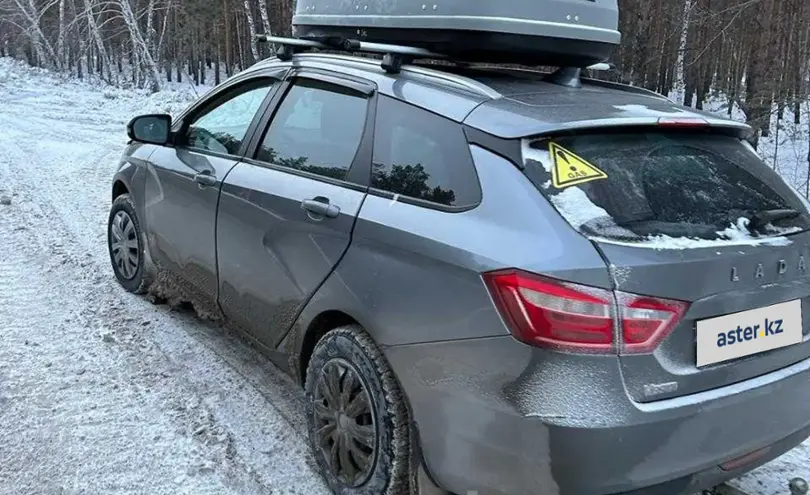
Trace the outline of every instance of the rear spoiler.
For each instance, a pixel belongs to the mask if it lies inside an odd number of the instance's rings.
[[[638,127],[649,127],[661,129],[709,129],[721,134],[728,135],[742,139],[750,139],[754,132],[751,127],[743,123],[722,119],[714,119],[699,117],[631,117],[627,118],[615,118],[578,121],[552,126],[533,134],[539,136],[562,132],[567,132],[587,130],[628,129]]]
[[[522,157],[522,142],[527,139],[535,139],[562,133],[594,131],[616,132],[638,130],[646,128],[682,130],[695,129],[708,129],[714,134],[725,135],[750,142],[755,134],[751,127],[743,123],[729,120],[698,117],[633,117],[629,118],[620,118],[585,120],[553,125],[532,120],[533,128],[530,132],[513,135],[500,135],[493,132],[499,126],[494,126],[492,121],[483,129],[468,120],[464,122],[464,130],[469,143],[483,147],[507,159],[521,169],[525,168]],[[510,114],[513,119],[521,117]]]
[[[498,111],[490,107],[486,113],[486,121],[474,111],[465,119],[464,124],[503,139],[514,139],[588,130],[622,129],[626,130],[641,127],[679,129],[694,128],[708,128],[718,133],[748,140],[754,136],[754,129],[744,123],[697,114],[693,116],[677,116],[671,117],[656,115],[648,116],[603,118],[571,121],[567,122],[544,122],[533,117],[517,115],[512,112],[504,113],[504,120],[502,125],[497,116]]]

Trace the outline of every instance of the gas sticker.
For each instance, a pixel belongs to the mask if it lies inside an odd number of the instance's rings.
[[[558,189],[581,184],[592,181],[606,179],[608,178],[607,174],[577,155],[553,142],[549,142],[549,149],[553,162],[553,186]]]

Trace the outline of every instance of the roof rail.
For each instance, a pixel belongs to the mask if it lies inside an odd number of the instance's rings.
[[[447,56],[416,47],[388,44],[366,42],[352,39],[329,40],[329,42],[261,35],[256,35],[257,41],[273,43],[280,45],[276,55],[280,60],[287,61],[291,59],[294,54],[314,50],[338,50],[348,52],[372,53],[383,54],[381,66],[387,73],[400,73],[403,64],[409,63],[418,58],[431,59],[447,59]]]

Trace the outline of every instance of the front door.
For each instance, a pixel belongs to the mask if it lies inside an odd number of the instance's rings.
[[[273,88],[280,84],[278,79],[266,77],[258,78],[254,77],[228,86],[203,101],[175,126],[173,139],[174,146],[160,147],[150,158],[147,170],[145,193],[145,214],[147,221],[147,234],[150,256],[162,273],[170,278],[167,282],[178,284],[184,296],[192,298],[192,302],[206,304],[216,301],[217,292],[215,234],[216,209],[222,180],[241,158],[260,109],[270,99]]]
[[[218,214],[217,237],[219,258],[220,306],[228,319],[251,334],[267,348],[274,349],[291,326],[301,308],[332,271],[350,244],[352,228],[365,196],[370,173],[371,125],[366,125],[374,103],[372,87],[355,84],[343,85],[332,76],[319,81],[316,74],[299,74],[287,83],[286,93],[252,154],[232,170],[223,185]]]

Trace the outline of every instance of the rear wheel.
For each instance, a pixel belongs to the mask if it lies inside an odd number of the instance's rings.
[[[128,194],[122,194],[115,199],[111,208],[108,220],[108,246],[110,258],[115,275],[120,285],[130,292],[141,294],[145,293],[148,289],[150,282],[145,266],[145,261],[142,232],[133,202]]]
[[[334,493],[341,495],[401,495],[409,492],[409,434],[406,405],[398,384],[390,368],[372,339],[357,324],[333,329],[323,337],[315,347],[307,369],[306,385],[310,444],[322,473]]]

